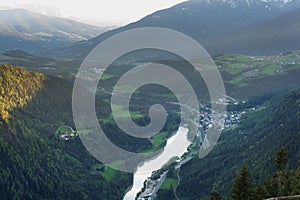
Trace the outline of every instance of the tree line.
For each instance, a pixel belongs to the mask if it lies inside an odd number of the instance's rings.
[[[278,197],[300,195],[300,158],[298,161],[298,165],[297,169],[286,170],[287,160],[288,162],[286,149],[283,147],[277,151],[274,159],[274,163],[276,167],[276,172],[271,176],[266,178],[264,182],[260,183],[255,183],[252,178],[246,163],[243,164],[240,170],[235,179],[231,192],[231,199],[236,200],[250,200],[265,199],[273,197]],[[212,200],[219,200],[223,199],[219,192],[215,190],[212,190],[209,199]]]

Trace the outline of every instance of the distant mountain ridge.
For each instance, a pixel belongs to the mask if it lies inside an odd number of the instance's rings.
[[[242,53],[248,51],[243,48],[239,48],[238,43],[233,49],[230,45],[227,52],[227,46],[217,46],[222,45],[227,41],[219,41],[223,36],[232,32],[237,32],[250,26],[253,26],[264,21],[273,19],[282,15],[290,12],[300,7],[300,0],[191,0],[174,6],[168,9],[158,11],[136,22],[123,27],[106,32],[97,37],[87,41],[59,47],[48,50],[44,52],[49,55],[56,56],[61,56],[71,58],[83,58],[98,44],[109,37],[126,30],[143,27],[161,27],[173,29],[184,33],[192,37],[198,41],[207,49],[210,54],[214,55],[222,53]],[[292,50],[289,45],[270,51],[267,46],[263,52],[267,54],[272,52],[279,53],[285,49]],[[250,44],[254,41],[251,40],[244,43]],[[281,27],[282,24],[276,24],[277,27]],[[254,52],[257,55],[262,52]],[[266,35],[270,34],[267,29]],[[219,48],[224,49],[221,53]],[[217,40],[219,44],[215,44]],[[234,51],[229,50],[234,49]]]
[[[258,23],[254,25],[230,32],[216,39],[214,43],[212,43],[211,48],[217,53],[221,53],[225,51],[229,53],[238,53],[254,55],[258,54],[265,55],[273,55],[294,50],[299,49],[300,45],[300,9],[297,9],[290,12],[286,13],[274,18]]]
[[[1,41],[0,51],[14,49],[21,49],[29,51],[34,51],[43,48],[54,47],[52,46],[59,45],[89,39],[94,37],[107,30],[106,29],[78,22],[72,20],[55,17],[48,16],[36,13],[23,9],[12,9],[10,10],[0,10],[0,43]]]

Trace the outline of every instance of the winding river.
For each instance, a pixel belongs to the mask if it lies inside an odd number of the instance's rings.
[[[126,194],[123,199],[124,200],[134,200],[137,194],[143,187],[143,185],[146,179],[151,176],[152,172],[161,168],[172,158],[175,157],[181,157],[186,151],[187,153],[187,149],[191,143],[188,139],[187,137],[189,129],[182,127],[180,127],[177,132],[177,133],[167,140],[167,143],[160,155],[159,155],[152,159],[147,161],[140,166],[138,168],[134,175],[134,178],[132,187]]]

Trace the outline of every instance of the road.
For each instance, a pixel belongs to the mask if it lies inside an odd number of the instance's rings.
[[[176,187],[174,188],[173,193],[174,191],[174,195],[176,199],[176,200],[180,200],[178,196],[177,195],[177,190],[179,183],[180,185],[180,179],[181,181],[180,176],[180,167],[177,171],[177,177],[178,183]]]

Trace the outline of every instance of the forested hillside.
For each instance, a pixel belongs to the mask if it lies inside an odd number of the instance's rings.
[[[275,197],[280,197],[283,199],[300,199],[300,159],[298,160],[298,164],[297,168],[287,170],[286,168],[287,160],[288,162],[287,152],[283,146],[276,152],[276,156],[274,156],[274,166],[276,166],[276,172],[271,176],[267,177],[265,181],[260,183],[253,182],[251,174],[247,169],[247,165],[244,163],[239,173],[235,178],[232,190],[232,195],[233,200],[237,200],[244,199],[248,200],[265,199]],[[218,193],[214,190],[216,195]],[[288,196],[290,198],[284,198]],[[211,196],[212,198],[212,191]],[[217,195],[221,196],[220,194]]]
[[[297,165],[297,160],[300,156],[300,136],[299,132],[300,128],[300,89],[299,90],[274,98],[249,113],[243,118],[241,123],[235,128],[223,132],[221,137],[218,143],[210,154],[203,159],[195,159],[183,166],[180,172],[181,180],[178,190],[178,194],[189,199],[195,199],[207,196],[212,189],[216,189],[224,196],[231,196],[231,189],[233,185],[233,181],[244,161],[248,166],[249,170],[252,175],[254,182],[259,183],[263,182],[267,176],[273,175],[276,170],[274,163],[274,156],[277,150],[283,146],[288,151],[287,158],[288,160],[286,169],[295,169]]]
[[[1,66],[1,85],[2,93],[1,98],[2,112],[7,114],[2,116],[0,128],[0,189],[1,199],[121,199],[126,189],[130,184],[132,176],[114,171],[104,167],[91,156],[85,149],[78,138],[69,141],[65,141],[55,137],[54,132],[60,126],[65,124],[73,126],[71,110],[71,93],[72,85],[59,78],[50,77],[46,77],[40,74],[31,73],[23,69],[11,66]],[[6,92],[10,92],[9,96]]]
[[[71,110],[71,104],[72,84],[63,79],[30,72],[21,68],[8,65],[1,65],[1,102],[0,149],[0,191],[3,199],[121,199],[128,186],[130,186],[132,177],[128,174],[118,172],[106,167],[94,159],[86,150],[78,138],[67,141],[57,138],[54,133],[60,127],[64,125],[74,127]],[[269,196],[277,194],[266,190],[269,178],[276,174],[276,165],[274,165],[274,155],[279,148],[284,146],[288,153],[287,158],[286,170],[296,169],[297,160],[300,156],[300,134],[300,89],[280,96],[274,97],[269,101],[257,107],[244,116],[238,126],[224,131],[219,142],[212,152],[205,158],[200,160],[196,158],[184,165],[180,171],[181,181],[176,193],[180,196],[189,199],[194,199],[207,197],[213,188],[223,196],[231,197],[235,179],[244,161],[247,166],[254,184],[261,183],[261,196]],[[95,106],[99,109],[99,120],[108,134],[109,138],[121,147],[130,150],[141,151],[150,150],[154,146],[147,140],[135,139],[121,133],[111,118],[110,110],[104,100]],[[137,123],[145,124],[144,112],[138,112],[138,108],[143,107],[150,102],[145,102],[141,105],[134,105],[133,114]],[[177,123],[174,115],[168,123],[170,127],[164,127],[167,132]],[[173,196],[171,190],[158,193]],[[99,100],[104,96],[98,96]]]
[[[31,73],[20,68],[12,68],[8,65],[0,65],[0,86],[1,91],[0,102],[0,115],[1,119],[7,122],[10,117],[10,111],[17,107],[24,107],[36,94],[43,86],[43,80],[45,79],[44,75],[36,73]]]

